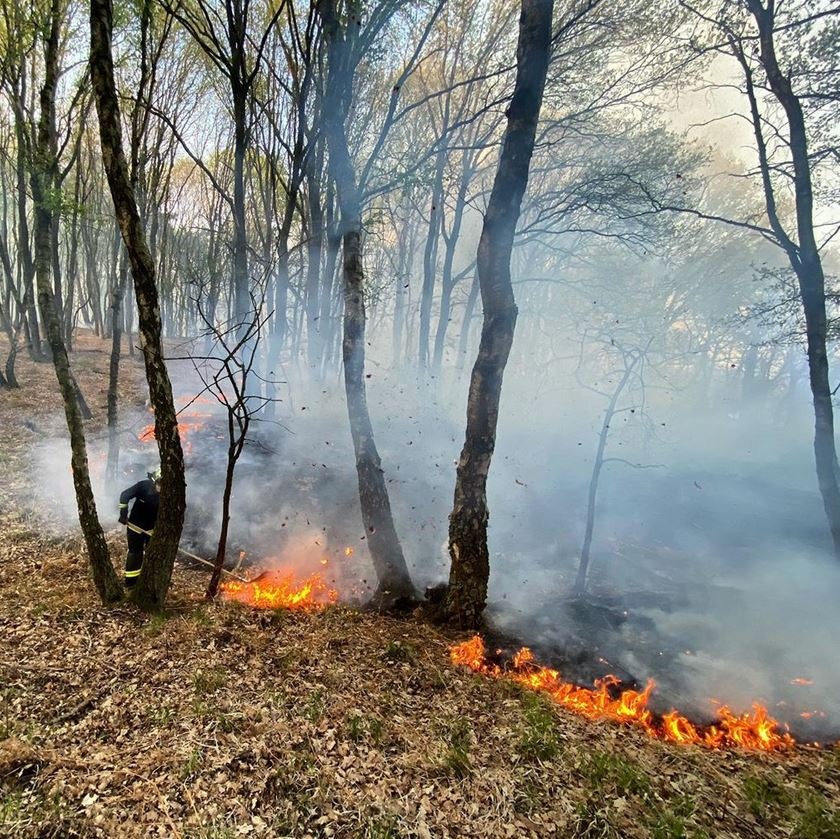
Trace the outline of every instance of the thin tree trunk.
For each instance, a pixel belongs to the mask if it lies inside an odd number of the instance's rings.
[[[478,627],[486,602],[489,573],[489,555],[487,539],[488,512],[486,485],[495,442],[503,375],[513,340],[517,311],[510,275],[510,261],[515,231],[527,182],[549,59],[553,0],[522,0],[517,57],[517,76],[513,95],[507,114],[507,126],[478,249],[477,268],[484,309],[484,319],[478,355],[472,373],[468,398],[466,440],[459,460],[449,534],[451,566],[446,604],[447,619],[464,627]]]
[[[746,0],[758,26],[761,61],[771,90],[785,111],[788,124],[797,220],[798,247],[784,247],[797,277],[806,323],[809,375],[815,415],[814,450],[818,483],[831,533],[835,553],[840,559],[840,486],[835,438],[833,409],[826,344],[827,324],[824,271],[814,232],[812,183],[805,120],[800,100],[793,91],[790,78],[781,72],[775,50],[775,9],[772,1],[765,10],[759,0]],[[762,159],[765,190],[771,224],[775,229],[779,227],[766,162]],[[763,150],[759,121],[756,128],[760,154]],[[779,240],[792,244],[786,235]],[[755,106],[751,100],[755,121]]]
[[[222,502],[222,517],[219,540],[212,575],[205,594],[206,599],[212,599],[216,597],[226,556],[230,516],[230,509],[233,487],[234,473],[237,455],[234,454],[233,448],[229,448],[225,483]]]
[[[446,239],[446,247],[442,275],[440,309],[438,325],[434,342],[433,373],[438,376],[441,372],[444,347],[451,311],[451,299],[455,283],[452,276],[455,253],[460,234],[466,200],[466,194],[472,175],[472,168],[465,162],[462,173],[461,183],[456,201],[450,235]]]
[[[98,516],[90,479],[83,422],[77,396],[78,390],[72,374],[62,332],[51,274],[53,263],[53,230],[52,193],[55,186],[56,161],[54,156],[55,94],[57,85],[60,20],[60,0],[50,0],[50,28],[46,35],[44,63],[44,81],[40,95],[40,114],[37,136],[37,146],[31,174],[31,185],[34,207],[35,271],[41,315],[47,331],[52,360],[62,395],[71,445],[71,465],[81,528],[86,544],[95,586],[103,603],[117,602],[122,596],[122,587],[111,562],[108,548]]]
[[[442,145],[437,156],[436,173],[433,187],[428,230],[423,263],[424,272],[421,292],[418,355],[418,364],[421,371],[425,371],[429,366],[429,345],[432,307],[434,294],[434,283],[437,267],[438,243],[441,229],[443,194],[443,174],[446,158],[446,146]]]
[[[309,235],[307,245],[307,278],[305,292],[307,323],[307,356],[310,378],[320,379],[323,348],[323,344],[320,320],[321,313],[319,299],[321,283],[321,257],[324,239],[324,212],[321,204],[320,169],[313,166],[313,170],[307,174],[307,201],[309,209]],[[323,165],[323,154],[317,160]]]
[[[111,0],[91,0],[91,75],[97,107],[102,155],[117,218],[130,261],[140,321],[143,353],[151,403],[155,413],[155,434],[161,459],[162,477],[159,515],[138,582],[132,593],[134,600],[143,610],[163,610],[182,530],[185,508],[184,463],[171,385],[163,355],[159,301],[153,260],[148,248],[131,183],[123,149],[118,101],[115,85],[111,44],[113,13]]]
[[[356,461],[361,509],[368,545],[377,575],[378,587],[374,599],[382,608],[415,595],[393,519],[385,479],[375,441],[366,398],[365,377],[365,331],[366,323],[362,243],[361,203],[353,165],[349,152],[344,124],[348,110],[353,76],[347,37],[353,38],[353,20],[349,22],[350,33],[341,30],[334,0],[322,0],[319,7],[328,47],[328,75],[324,114],[324,128],[329,148],[329,165],[337,190],[340,208],[343,254],[344,310],[342,350],[346,399]]]
[[[590,553],[594,529],[595,513],[595,508],[600,477],[604,462],[604,455],[608,439],[610,427],[620,397],[631,377],[634,369],[642,356],[638,355],[633,357],[626,366],[623,374],[611,397],[603,417],[588,493],[587,510],[585,531],[578,570],[573,590],[577,596],[583,595],[586,588],[587,575],[590,562]]]
[[[119,369],[121,353],[123,312],[122,303],[127,283],[128,267],[125,252],[121,249],[119,259],[118,279],[112,290],[111,309],[111,336],[112,342],[109,366],[109,382],[107,398],[108,449],[106,471],[106,484],[110,489],[116,486],[119,467],[118,402]]]

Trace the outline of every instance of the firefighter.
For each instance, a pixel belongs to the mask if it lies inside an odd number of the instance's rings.
[[[127,527],[127,540],[128,548],[124,576],[125,585],[130,588],[135,584],[141,572],[144,550],[153,532],[158,513],[161,470],[159,466],[147,473],[148,478],[138,482],[121,493],[119,501],[119,522]],[[130,509],[129,504],[133,500]]]

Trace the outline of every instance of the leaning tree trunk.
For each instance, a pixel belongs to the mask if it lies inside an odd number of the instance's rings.
[[[40,92],[40,113],[34,163],[31,173],[31,187],[34,206],[34,263],[40,312],[46,329],[52,359],[62,396],[71,445],[71,466],[81,527],[87,548],[95,586],[103,603],[117,602],[122,596],[122,586],[111,562],[108,548],[98,516],[90,479],[82,414],[63,336],[51,274],[53,262],[53,230],[54,218],[52,208],[56,166],[52,140],[55,123],[55,95],[57,83],[60,17],[59,0],[52,0],[50,11],[50,28],[47,33],[44,66],[44,82]]]
[[[365,332],[366,322],[362,242],[361,201],[345,132],[345,123],[352,86],[352,73],[348,45],[338,20],[334,0],[322,0],[320,7],[328,49],[329,64],[324,113],[324,129],[328,144],[330,170],[336,185],[339,200],[343,253],[344,309],[342,350],[345,387],[351,433],[355,452],[361,510],[369,549],[378,579],[378,587],[373,600],[382,608],[415,595],[394,523],[383,470],[376,445],[366,398],[365,377]]]
[[[458,465],[453,508],[450,518],[449,541],[451,564],[446,607],[447,619],[464,627],[477,627],[485,607],[489,577],[489,556],[487,538],[488,511],[486,485],[495,442],[503,374],[512,344],[517,314],[510,273],[510,262],[514,235],[527,182],[549,59],[553,0],[522,0],[517,57],[517,73],[513,96],[507,114],[507,125],[478,249],[477,267],[484,312],[484,319],[478,355],[472,373],[468,398],[466,437]]]
[[[90,26],[91,30],[91,74],[99,121],[99,131],[103,160],[117,219],[130,261],[139,316],[142,347],[150,398],[155,414],[155,434],[161,459],[162,477],[159,514],[138,582],[132,592],[133,599],[143,610],[158,611],[164,607],[182,529],[186,503],[183,455],[171,385],[164,359],[161,335],[162,330],[154,264],[147,243],[130,180],[122,142],[120,116],[114,76],[111,42],[113,11],[111,0],[91,0]]]

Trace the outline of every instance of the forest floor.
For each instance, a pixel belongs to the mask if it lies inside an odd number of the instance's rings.
[[[104,609],[95,598],[78,534],[56,532],[47,510],[34,509],[27,482],[31,448],[44,434],[58,434],[62,420],[52,368],[20,360],[21,391],[0,393],[0,472],[0,835],[13,837],[356,837],[653,837],[787,837],[825,839],[840,837],[840,750],[805,747],[770,755],[663,744],[630,727],[585,721],[512,684],[486,679],[450,665],[447,648],[457,638],[413,619],[396,620],[334,606],[318,612],[258,611],[232,603],[206,604],[201,598],[207,575],[177,568],[167,615],[148,618],[129,606]],[[94,435],[103,429],[108,350],[104,341],[82,338],[72,361],[95,416],[88,426]],[[143,404],[139,361],[127,362],[122,397]],[[122,532],[109,532],[115,557],[122,558]]]

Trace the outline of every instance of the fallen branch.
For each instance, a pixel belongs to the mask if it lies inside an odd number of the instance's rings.
[[[203,558],[189,552],[179,547],[177,552],[191,559],[209,567],[214,569],[214,564],[211,562]],[[226,574],[242,582],[247,583],[252,581],[226,569],[222,569],[222,573]]]

